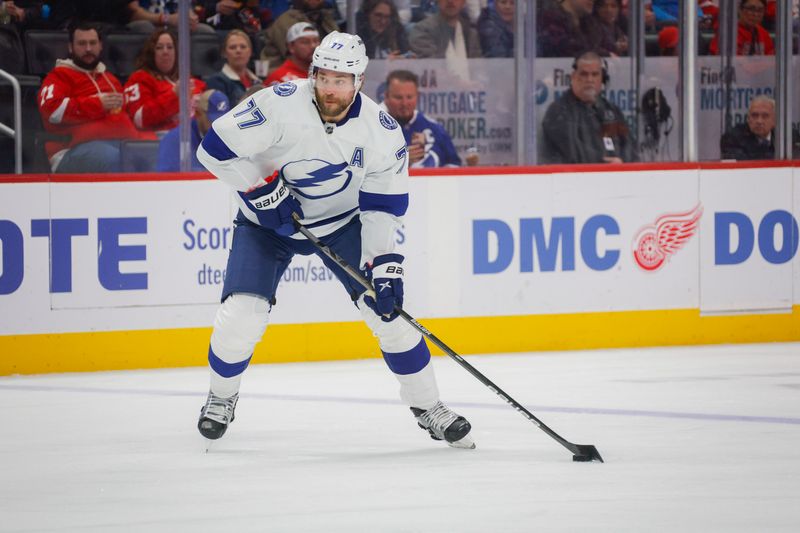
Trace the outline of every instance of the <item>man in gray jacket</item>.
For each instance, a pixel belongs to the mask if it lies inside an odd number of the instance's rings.
[[[543,138],[540,162],[561,164],[596,163],[618,163],[639,161],[637,145],[620,109],[601,94],[603,85],[609,80],[605,62],[597,53],[589,51],[579,55],[574,61],[570,89],[548,107],[542,124]]]
[[[438,0],[439,9],[438,13],[432,14],[416,24],[412,30],[409,37],[411,49],[419,58],[477,58],[482,56],[478,32],[472,25],[468,16],[463,10],[466,0]]]

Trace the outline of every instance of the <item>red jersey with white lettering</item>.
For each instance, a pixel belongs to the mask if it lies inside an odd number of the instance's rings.
[[[300,68],[289,58],[266,78],[263,83],[265,87],[268,87],[277,84],[298,79],[304,79],[308,77],[308,70]]]
[[[155,139],[153,135],[144,135],[136,129],[128,116],[121,109],[105,111],[99,97],[100,93],[122,93],[122,85],[114,75],[106,71],[105,66],[101,61],[93,71],[82,69],[68,59],[57,61],[56,66],[45,78],[38,94],[38,103],[45,129],[49,132],[72,136],[68,142],[47,142],[45,148],[49,158],[60,151],[88,141],[104,139]]]
[[[168,130],[177,127],[179,122],[179,100],[175,89],[177,82],[161,76],[155,76],[144,69],[133,72],[125,85],[125,110],[137,128],[144,130]],[[190,81],[190,89],[192,96],[197,96],[205,90],[206,84],[201,80],[193,78]]]

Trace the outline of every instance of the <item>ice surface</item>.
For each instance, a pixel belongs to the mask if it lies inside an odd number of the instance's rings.
[[[207,369],[195,369],[0,377],[0,532],[55,531],[146,531],[459,532],[605,531],[612,532],[739,532],[798,531],[800,520],[800,343],[470,356],[468,360],[564,438],[578,444],[595,444],[607,463],[572,463],[571,454],[446,357],[434,360],[444,401],[472,421],[477,450],[454,449],[428,438],[397,398],[397,383],[380,360],[252,366],[245,375],[234,424],[207,454],[195,425],[208,388]]]

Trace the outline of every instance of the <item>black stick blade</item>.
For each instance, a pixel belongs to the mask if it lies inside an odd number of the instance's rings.
[[[594,445],[575,445],[575,454],[573,457],[573,461],[578,462],[585,462],[598,461],[602,463],[604,462],[601,456],[598,451]]]

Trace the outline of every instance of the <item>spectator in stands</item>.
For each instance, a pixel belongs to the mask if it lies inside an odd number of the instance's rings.
[[[4,14],[7,20],[0,20],[0,25],[8,25],[14,27],[19,35],[28,29],[33,29],[42,26],[44,19],[49,18],[50,8],[45,9],[43,14],[43,0],[16,0],[14,1],[5,1],[0,7],[0,11],[4,10]]]
[[[324,0],[294,0],[294,7],[284,13],[268,28],[262,34],[265,42],[261,52],[261,60],[269,62],[269,71],[273,70],[286,60],[288,51],[286,39],[289,28],[298,22],[310,22],[317,28],[321,39],[330,32],[340,30],[336,22],[332,10],[324,7]]]
[[[678,56],[679,32],[678,26],[666,26],[660,30],[658,34],[658,41],[659,51],[661,56]]]
[[[635,142],[620,109],[601,95],[607,76],[604,60],[597,53],[589,51],[578,55],[573,63],[570,89],[547,108],[543,122],[542,160],[546,163],[617,163],[637,161],[638,155]]]
[[[769,34],[761,24],[763,20],[766,7],[766,0],[739,0],[738,28],[736,42],[736,55],[774,55],[774,44]],[[709,53],[713,55],[719,55],[718,33],[712,40],[709,47]]]
[[[290,55],[283,64],[273,71],[264,81],[264,86],[269,86],[291,80],[308,77],[308,72],[314,51],[320,42],[319,34],[313,24],[306,22],[298,22],[290,27],[287,33],[287,48]]]
[[[721,138],[720,143],[722,159],[748,160],[765,159],[773,159],[775,153],[774,138],[775,116],[775,101],[767,96],[761,95],[752,99],[748,110],[746,123],[740,124],[727,131]]]
[[[177,29],[179,19],[178,6],[179,0],[138,0],[137,5],[132,5],[132,11],[131,22],[127,25],[130,30],[143,33],[151,33],[158,28],[168,26]],[[191,32],[214,33],[214,28],[199,21],[197,1],[192,0],[189,12],[189,23]]]
[[[401,23],[397,9],[392,0],[364,0],[360,10],[356,14],[356,33],[361,37],[365,44],[367,56],[372,59],[381,59],[402,57],[409,54],[409,44],[405,29]]]
[[[412,12],[413,18],[413,22],[418,22],[431,14],[436,14],[439,10],[438,0],[399,0],[397,3],[402,19],[405,6],[400,6],[403,1],[410,7],[413,2],[414,8],[408,10]],[[464,9],[471,23],[476,24],[482,10],[492,1],[486,0],[466,0]]]
[[[163,131],[175,128],[179,122],[179,93],[177,51],[177,38],[170,30],[163,28],[156,31],[147,39],[136,61],[137,70],[132,73],[125,86],[125,109],[137,128],[141,130]],[[193,77],[190,81],[190,95],[200,94],[205,88],[205,83]]]
[[[227,30],[238,29],[244,31],[255,41],[257,36],[269,23],[271,19],[271,11],[260,6],[259,0],[202,0],[202,20],[218,30]]]
[[[586,18],[586,29],[592,49],[602,56],[626,56],[628,53],[627,22],[621,12],[621,5],[620,0],[594,0],[591,16]]]
[[[537,55],[541,57],[574,57],[582,51],[592,49],[586,29],[586,18],[591,12],[594,0],[545,0],[537,17]]]
[[[461,59],[481,57],[480,39],[476,29],[472,25],[464,9],[465,0],[438,0],[439,13],[429,15],[423,20],[415,24],[410,35],[411,50],[420,58],[436,58]]]
[[[249,36],[242,30],[235,29],[228,32],[222,44],[222,56],[227,61],[220,71],[207,78],[207,88],[216,89],[225,94],[230,102],[237,102],[247,89],[253,85],[260,85],[263,81],[247,68],[252,56],[252,45]]]
[[[127,24],[133,21],[132,17],[138,6],[137,0],[63,0],[62,3],[70,4],[72,11],[72,16],[70,24],[86,21],[92,22],[102,34],[109,31],[125,31]],[[51,2],[57,5],[59,2]]]
[[[679,17],[679,7],[682,0],[653,0],[647,4],[649,4],[655,16],[656,23],[659,27],[666,24],[674,25],[678,23]]]
[[[229,100],[222,92],[213,89],[203,92],[198,98],[194,116],[191,122],[191,152],[192,156],[191,171],[204,171],[205,169],[198,160],[196,154],[197,149],[205,135],[211,127],[212,122],[227,112],[231,108]],[[159,143],[158,158],[155,171],[164,172],[180,172],[180,126],[167,133]]]
[[[106,71],[105,66],[99,59],[102,48],[101,36],[96,27],[87,23],[81,23],[69,29],[69,59],[58,60],[55,67],[45,78],[38,95],[39,109],[47,132],[68,136],[68,140],[49,142],[45,146],[53,172],[121,172],[120,139],[153,139],[152,135],[143,135],[137,130],[127,114],[122,112],[124,102],[122,86],[114,75]]]
[[[401,126],[408,150],[409,166],[413,168],[461,166],[461,161],[450,137],[443,127],[417,110],[418,92],[418,78],[414,73],[404,70],[396,70],[389,73],[386,83],[385,96],[382,105],[392,117],[396,119]],[[470,154],[467,164],[471,166],[478,164],[478,154]]]
[[[483,57],[514,57],[514,24],[515,0],[495,0],[493,6],[489,6],[483,9],[477,23]]]
[[[653,12],[651,3],[644,4],[644,22],[646,30],[655,29],[656,22],[656,18]],[[629,0],[621,0],[621,4],[623,16],[627,19],[629,19]]]

